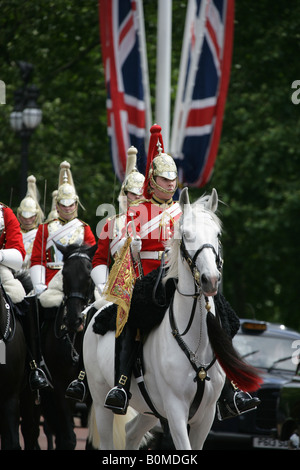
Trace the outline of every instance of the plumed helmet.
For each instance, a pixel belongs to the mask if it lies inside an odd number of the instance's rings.
[[[36,178],[32,175],[27,178],[27,192],[25,198],[21,201],[20,205],[17,210],[17,217],[21,216],[25,218],[29,218],[35,216],[36,217],[35,225],[39,225],[43,221],[44,215],[42,210],[38,202],[38,194],[36,186]]]
[[[150,175],[153,174],[153,176],[160,176],[166,178],[170,180],[174,180],[177,176],[177,168],[175,163],[173,159],[170,155],[161,152],[161,148],[158,143],[158,154],[153,160],[152,164],[152,168],[150,168]]]
[[[60,167],[58,189],[56,197],[56,201],[66,206],[70,206],[71,205],[79,200],[78,196],[76,192],[70,168],[70,164],[66,161],[65,161],[60,164]]]
[[[129,175],[126,178],[124,182],[124,191],[126,195],[128,191],[136,195],[141,196],[142,196],[143,192],[143,187],[145,178],[144,177],[137,169],[133,169]]]
[[[130,192],[139,196],[143,195],[144,176],[138,171],[136,167],[137,154],[137,150],[133,145],[128,149],[127,154],[126,169],[125,176],[118,199],[121,207],[121,212],[126,210],[127,205],[125,202],[127,193]]]
[[[164,151],[163,141],[161,133],[161,127],[156,124],[151,127],[150,132],[151,133],[148,152],[146,173],[144,187],[144,197],[148,199],[151,195],[150,180],[154,181],[154,177],[159,176],[172,180],[177,179],[177,168],[175,163],[172,157],[166,153]]]

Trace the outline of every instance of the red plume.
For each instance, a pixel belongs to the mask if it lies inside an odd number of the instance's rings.
[[[148,154],[147,159],[147,163],[145,175],[144,189],[143,194],[146,199],[150,199],[151,195],[148,191],[149,176],[149,172],[153,160],[158,153],[158,150],[157,145],[159,140],[161,147],[161,151],[164,152],[163,140],[162,137],[161,132],[161,128],[159,125],[155,124],[151,127],[150,132],[151,134],[149,144]]]

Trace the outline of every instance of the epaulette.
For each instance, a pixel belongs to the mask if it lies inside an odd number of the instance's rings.
[[[88,226],[88,223],[85,222],[80,219],[78,219],[84,226]]]
[[[137,205],[141,203],[148,202],[150,201],[150,199],[142,198],[138,199],[137,199],[131,202],[129,206],[129,207],[135,205]]]
[[[1,202],[0,201],[0,206],[5,207],[3,208],[7,208],[9,207],[5,204]]]

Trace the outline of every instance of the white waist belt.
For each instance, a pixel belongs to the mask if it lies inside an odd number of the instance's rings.
[[[61,269],[63,266],[63,262],[49,262],[45,265],[49,268],[52,269]]]
[[[141,259],[152,259],[161,260],[163,253],[166,253],[163,251],[141,251],[140,254]]]

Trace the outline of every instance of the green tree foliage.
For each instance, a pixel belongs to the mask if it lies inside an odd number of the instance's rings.
[[[291,102],[293,80],[300,79],[299,61],[300,35],[300,4],[295,0],[289,2],[265,0],[258,2],[236,0],[234,47],[231,77],[221,141],[213,175],[207,187],[190,190],[192,200],[216,186],[221,200],[220,214],[224,227],[223,241],[225,262],[223,288],[226,296],[240,316],[254,315],[258,318],[279,321],[300,329],[297,300],[299,254],[298,250],[300,197],[299,180],[300,160],[299,155],[300,107]],[[6,105],[0,105],[0,150],[1,172],[0,200],[17,208],[19,203],[20,142],[9,126],[9,115],[13,108],[13,92],[23,84],[16,63],[20,59],[32,63],[35,67],[32,80],[40,89],[39,103],[43,111],[43,121],[32,136],[29,149],[29,173],[36,176],[42,200],[46,181],[46,213],[50,211],[52,191],[57,188],[59,163],[64,160],[70,161],[77,191],[86,210],[79,215],[90,224],[96,233],[97,222],[96,209],[101,203],[115,203],[121,185],[115,178],[110,160],[106,124],[106,95],[99,37],[98,0],[51,0],[0,0],[0,54],[1,60],[0,79],[6,83]],[[144,0],[144,8],[149,71],[153,110],[155,103],[157,1]],[[172,101],[174,105],[184,23],[187,0],[173,0]]]
[[[255,315],[257,318],[283,322],[299,329],[298,300],[299,231],[300,197],[299,179],[300,165],[299,145],[300,131],[300,107],[293,104],[291,100],[293,80],[299,79],[299,63],[296,59],[300,51],[299,15],[300,5],[295,0],[288,3],[266,1],[251,3],[243,1],[236,1],[235,36],[231,78],[221,143],[213,177],[210,183],[218,189],[220,198],[226,203],[221,209],[221,215],[224,225],[224,250],[225,254],[224,277],[224,292],[241,316]]]

